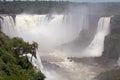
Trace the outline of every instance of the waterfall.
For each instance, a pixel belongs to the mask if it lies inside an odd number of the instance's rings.
[[[27,54],[23,54],[23,56],[27,56],[29,61],[29,62],[33,63],[31,64],[38,70],[43,72],[43,66],[41,61],[40,54],[37,49],[36,52],[36,57],[38,58],[36,58],[33,56],[31,56],[33,55],[29,53]],[[31,61],[31,57],[32,57],[32,61]]]
[[[84,16],[75,17],[77,16],[75,15],[70,14],[68,15],[50,15],[52,16],[44,15],[29,15],[23,14],[21,15],[16,15],[15,22],[17,23],[14,23],[14,21],[12,17],[10,16],[1,16],[3,17],[2,24],[2,31],[10,37],[20,37],[24,39],[24,41],[32,43],[34,41],[40,44],[41,46],[42,44],[41,49],[47,49],[58,46],[63,44],[68,43],[76,39],[79,35],[82,30],[82,29],[87,29],[89,24],[87,18]],[[78,19],[78,21],[75,20]],[[32,40],[31,38],[32,35]],[[86,21],[87,19],[87,23]],[[86,24],[86,28],[85,27]]]
[[[32,61],[30,61],[31,57],[31,54],[24,55],[22,56],[27,56],[29,60],[38,70],[42,70],[43,69],[43,65],[41,61],[41,54],[44,54],[48,56],[50,57],[48,58],[56,58],[52,60],[56,60],[56,61],[52,61],[45,59],[48,63],[57,65],[63,69],[64,71],[64,69],[69,72],[69,71],[71,72],[67,74],[70,75],[69,74],[73,72],[75,73],[74,69],[80,67],[78,66],[82,66],[79,68],[84,68],[82,67],[85,65],[79,65],[76,63],[72,62],[72,63],[66,58],[68,53],[64,52],[64,50],[59,50],[61,49],[56,50],[56,48],[63,46],[64,44],[71,43],[78,38],[83,30],[85,31],[89,31],[89,21],[88,16],[87,14],[83,14],[79,15],[79,16],[75,14],[59,15],[32,15],[23,14],[19,15],[16,15],[15,22],[11,16],[0,16],[4,19],[0,19],[1,23],[1,28],[2,32],[3,32],[11,38],[15,37],[19,37],[23,38],[24,41],[31,43],[34,41],[38,43],[39,47],[39,48],[36,52],[37,59],[34,58],[34,56]],[[73,56],[82,57],[96,57],[101,56],[104,49],[104,42],[105,36],[109,34],[109,31],[110,17],[103,17],[99,19],[99,20],[96,32],[93,39],[87,47],[75,55],[73,51],[72,54]],[[84,75],[89,74],[88,71],[89,71],[91,75],[89,76],[93,75],[91,72],[91,65],[89,69],[86,65],[85,67],[85,70],[87,70]],[[48,80],[55,80],[59,78],[63,80],[69,80],[67,76],[66,78],[68,79],[63,79],[61,76],[61,74],[58,74],[59,77],[55,78],[47,79]],[[74,78],[81,72],[78,71],[82,69],[79,69],[78,69],[76,75],[74,75]],[[50,73],[49,70],[47,74],[45,71],[45,74],[49,76]],[[58,73],[53,71],[52,70],[53,74],[54,74]],[[71,69],[71,65],[73,65],[73,69]],[[72,78],[71,80],[76,80],[71,77]],[[84,74],[84,69],[82,71]],[[60,62],[57,63],[57,61],[60,61]],[[78,80],[81,78],[77,79]],[[46,54],[44,53],[48,53]],[[85,78],[87,77],[83,77]],[[87,79],[83,79],[85,80]],[[67,69],[69,70],[66,70]]]
[[[63,44],[68,43],[76,39],[79,35],[82,30],[83,29],[88,29],[88,21],[86,16],[84,15],[78,17],[75,15],[70,14],[66,15],[53,15],[49,16],[47,15],[32,15],[22,14],[20,15],[16,15],[15,22],[14,21],[12,17],[10,16],[5,15],[1,16],[3,19],[3,20],[1,19],[2,32],[3,32],[11,38],[15,37],[19,37],[23,38],[24,41],[31,43],[34,41],[38,43],[39,45],[39,49],[37,55],[41,54],[40,53],[39,51],[44,50],[48,50],[55,47],[59,46]],[[38,63],[42,65],[40,60],[35,60],[34,57],[32,62],[34,66],[38,65],[39,66]],[[28,54],[28,58],[32,55]],[[87,19],[87,24],[85,22]],[[38,67],[36,68],[40,69],[40,67]],[[85,27],[85,25],[87,25],[86,28]],[[78,19],[78,21],[75,20]],[[37,59],[39,59],[38,57]],[[36,62],[37,61],[39,62]]]
[[[2,19],[0,20],[1,22],[1,30],[7,35],[11,38],[15,37],[17,34],[15,27],[15,24],[13,18],[10,16],[1,16]]]
[[[89,45],[85,50],[83,55],[88,56],[86,57],[91,57],[89,56],[93,57],[97,57],[101,56],[103,51],[104,51],[104,42],[105,36],[107,36],[109,34],[110,30],[110,22],[111,18],[109,17],[103,17],[99,19],[97,31],[92,41]]]
[[[21,15],[16,15],[15,24],[13,18],[10,16],[0,16],[4,19],[2,20],[1,18],[1,26],[2,26],[1,30],[11,38],[14,37],[19,37],[23,38],[24,41],[32,43],[33,41],[37,42],[40,46],[40,49],[43,50],[50,49],[57,46],[68,43],[76,39],[79,35],[82,30],[87,29],[88,29],[88,26],[89,22],[85,15],[83,16],[84,15],[77,17],[75,16],[77,15],[69,15],[71,14],[65,15],[50,15],[52,16],[44,15],[27,15],[25,14]],[[95,35],[92,41],[87,48],[86,48],[81,52],[77,54],[77,55],[85,57],[88,56],[101,56],[104,48],[104,40],[105,36],[109,34],[109,29],[110,19],[112,18],[108,17],[103,17],[99,19],[97,30]],[[76,21],[76,17],[78,20],[79,21]],[[74,54],[73,55],[74,57]],[[76,57],[76,54],[75,55]]]

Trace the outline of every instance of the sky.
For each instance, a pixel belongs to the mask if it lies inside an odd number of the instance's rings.
[[[78,2],[120,2],[120,0],[38,0],[41,1],[65,1]],[[8,1],[14,1],[12,0],[5,0]],[[27,1],[25,0],[20,0],[23,1]],[[33,0],[28,0],[31,1],[35,1]]]
[[[69,0],[67,1],[78,2],[120,2],[120,0]]]

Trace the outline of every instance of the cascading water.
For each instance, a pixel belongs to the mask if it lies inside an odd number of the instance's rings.
[[[36,57],[38,58],[36,58],[29,53],[27,54],[23,54],[23,56],[27,56],[28,58],[28,59],[37,70],[44,72],[43,70],[43,66],[41,60],[40,55],[37,49],[36,52]],[[31,62],[31,58],[32,56],[32,60]]]
[[[104,42],[105,36],[109,34],[110,30],[109,27],[110,29],[110,22],[111,18],[109,17],[104,17],[100,18],[100,19],[98,23],[98,26],[97,31],[94,38],[90,44],[84,51],[83,54],[84,52],[83,57],[85,55],[87,57],[91,57],[89,56],[94,57],[100,57],[101,56],[103,51],[104,51]]]
[[[17,30],[19,33],[19,37],[21,37],[26,41],[32,42],[33,40],[37,42],[41,45],[42,45],[41,50],[42,48],[46,49],[56,46],[64,44],[70,42],[76,38],[79,35],[80,29],[81,28],[83,27],[78,25],[78,23],[76,26],[72,26],[76,24],[72,22],[72,23],[66,20],[70,19],[68,16],[68,18],[63,15],[53,15],[49,17],[46,15],[17,15],[16,18],[16,24]],[[32,39],[31,40],[31,35],[34,38]],[[71,25],[68,24],[71,23]]]
[[[10,16],[0,16],[2,17],[1,22],[1,27],[2,31],[6,34],[11,38],[17,36],[16,34],[18,34],[16,32],[14,19]]]
[[[93,80],[93,78],[99,73],[93,70],[95,69],[100,70],[102,69],[99,67],[83,64],[84,63],[71,62],[67,59],[68,55],[71,56],[70,54],[59,49],[57,49],[55,48],[68,43],[70,43],[69,44],[80,36],[82,30],[89,30],[89,19],[87,19],[87,15],[82,15],[78,17],[77,15],[67,14],[69,15],[50,15],[52,16],[44,15],[28,15],[22,14],[24,15],[16,15],[15,22],[17,23],[14,23],[14,21],[12,17],[10,16],[0,16],[4,19],[2,20],[1,18],[2,27],[2,31],[7,35],[12,38],[13,37],[20,37],[24,40],[31,43],[34,41],[38,43],[39,44],[39,48],[36,55],[37,55],[37,59],[33,58],[32,64],[39,70],[43,69],[42,68],[41,59],[42,58],[42,62],[45,69],[44,70],[46,77],[47,75],[47,80],[81,80],[79,79],[86,80]],[[72,56],[83,57],[97,57],[102,55],[102,53],[104,46],[104,39],[105,37],[109,32],[110,17],[101,17],[98,23],[98,27],[95,35],[89,46],[84,49],[80,52],[76,54],[73,53]],[[46,55],[44,60],[43,58],[45,56],[43,56],[40,59],[40,55],[45,55]],[[30,60],[31,55],[29,54],[27,54],[27,55]],[[77,18],[77,22],[76,20]]]

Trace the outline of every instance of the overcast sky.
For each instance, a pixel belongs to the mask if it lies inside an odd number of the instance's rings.
[[[69,0],[67,1],[78,2],[120,2],[120,0]]]
[[[120,0],[62,0],[65,1],[78,2],[120,2]],[[41,1],[63,1],[61,0],[38,0]],[[5,0],[8,1],[14,1],[12,0]],[[36,1],[34,0],[27,0],[30,1]],[[27,1],[25,0],[20,0],[23,1]],[[3,1],[4,0],[2,0],[2,1]]]

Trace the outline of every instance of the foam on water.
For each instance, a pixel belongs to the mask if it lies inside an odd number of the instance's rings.
[[[79,79],[86,80],[93,80],[93,78],[99,73],[93,70],[96,68],[97,70],[101,69],[99,67],[97,68],[94,66],[86,65],[82,63],[77,63],[73,61],[72,62],[66,58],[69,56],[86,57],[96,57],[101,56],[104,48],[104,40],[105,36],[109,34],[109,31],[110,17],[103,17],[99,19],[98,26],[96,32],[93,39],[89,45],[82,51],[76,54],[70,54],[68,53],[63,50],[55,48],[68,43],[69,43],[77,39],[80,35],[83,30],[88,30],[89,28],[89,20],[87,17],[87,15],[82,15],[78,16],[70,14],[66,15],[32,15],[22,14],[20,15],[16,15],[15,21],[14,23],[14,19],[10,16],[1,16],[3,19],[0,18],[1,24],[1,28],[3,32],[11,38],[15,37],[19,37],[23,38],[24,41],[32,43],[34,41],[38,43],[39,44],[39,48],[36,53],[37,59],[34,58],[34,56],[32,61],[30,61],[31,57],[32,56],[28,53],[27,55],[29,60],[38,70],[42,70],[47,77],[46,80],[81,80]],[[44,62],[44,60],[42,65],[41,58],[40,56],[42,55],[42,54],[47,56],[52,59],[48,59],[46,56],[45,61],[47,62]],[[42,52],[45,51],[47,52]]]

